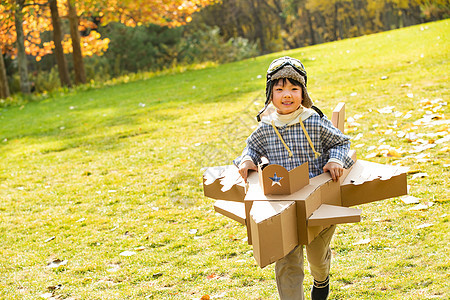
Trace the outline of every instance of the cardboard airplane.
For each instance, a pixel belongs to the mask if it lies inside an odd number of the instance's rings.
[[[384,165],[356,159],[356,152],[352,149],[348,154],[355,162],[351,168],[346,169],[338,181],[334,182],[328,172],[309,179],[308,162],[290,171],[278,165],[260,165],[257,172],[249,173],[248,184],[245,184],[235,165],[207,168],[203,176],[204,195],[217,200],[214,205],[215,211],[240,223],[247,227],[248,243],[253,245],[253,253],[258,265],[262,268],[282,258],[298,245],[307,245],[325,228],[333,224],[360,222],[362,210],[349,207],[407,194],[406,168]],[[333,112],[332,124],[343,132],[345,116],[345,105],[341,102]]]

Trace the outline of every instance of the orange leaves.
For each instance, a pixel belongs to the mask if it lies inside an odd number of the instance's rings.
[[[104,24],[114,21],[118,21],[128,26],[135,26],[150,23],[171,26],[180,26],[192,20],[191,15],[202,7],[214,2],[216,0],[153,0],[149,1],[143,0],[114,0],[110,1],[100,0],[75,1],[80,16],[99,16]],[[27,6],[22,7],[26,54],[33,56],[38,62],[44,56],[53,52],[54,42],[42,42],[40,33],[53,30],[47,0],[35,0],[34,5],[29,1],[25,1]],[[13,2],[6,1],[4,5],[0,6],[0,38],[1,52],[10,54],[14,58],[17,52],[15,48],[16,34],[14,24],[14,17]],[[90,36],[83,37],[81,41],[83,56],[102,55],[109,47],[109,38],[102,39],[96,31],[91,31]],[[80,17],[79,30],[93,29],[97,25],[86,18]],[[64,16],[68,15],[67,0],[58,0],[59,15]],[[72,52],[70,39],[65,37],[63,44],[64,53]]]

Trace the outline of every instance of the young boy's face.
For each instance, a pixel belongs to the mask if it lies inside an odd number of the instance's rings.
[[[301,86],[296,85],[292,84],[289,80],[285,80],[281,79],[274,85],[273,90],[272,101],[279,114],[287,114],[291,113],[295,111],[299,108],[301,104],[303,99]]]

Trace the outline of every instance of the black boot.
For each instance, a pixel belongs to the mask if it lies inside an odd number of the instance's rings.
[[[325,280],[321,282],[314,280],[314,284],[312,288],[311,295],[311,300],[326,300],[329,294],[329,275]]]

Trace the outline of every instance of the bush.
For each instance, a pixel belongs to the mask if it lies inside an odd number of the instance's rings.
[[[188,63],[192,63],[208,61],[212,61],[222,63],[236,61],[251,57],[258,55],[258,50],[256,44],[252,44],[246,39],[240,37],[236,38],[231,38],[225,42],[220,34],[220,29],[217,27],[211,27],[204,25],[194,31],[187,31],[181,43],[181,49],[182,51],[179,60]]]

